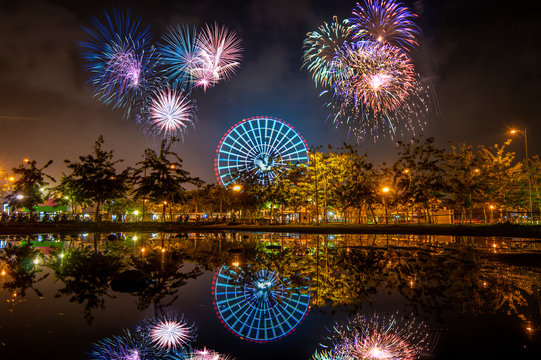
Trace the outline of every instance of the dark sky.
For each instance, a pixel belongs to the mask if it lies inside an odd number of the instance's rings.
[[[301,69],[302,42],[306,34],[336,15],[340,18],[349,17],[355,1],[262,0],[250,1],[130,1],[0,1],[0,166],[9,169],[19,164],[25,156],[42,162],[53,158],[52,174],[58,176],[64,169],[63,159],[75,159],[78,155],[90,152],[92,144],[101,133],[105,136],[105,148],[113,148],[117,156],[126,160],[125,165],[134,165],[147,147],[157,147],[160,141],[144,135],[131,120],[123,118],[123,112],[102,104],[93,97],[79,56],[78,43],[86,38],[82,29],[92,16],[101,16],[103,9],[129,9],[151,26],[156,40],[167,26],[181,22],[198,25],[216,21],[237,31],[243,41],[244,59],[237,76],[197,95],[199,122],[176,148],[189,171],[207,181],[214,182],[213,161],[218,141],[229,127],[244,118],[259,115],[277,116],[293,124],[311,145],[353,143],[346,130],[325,122],[326,113],[308,72]],[[422,30],[421,45],[414,55],[418,71],[431,80],[437,94],[439,113],[425,128],[424,135],[435,137],[438,144],[444,146],[451,140],[487,145],[503,142],[511,125],[527,127],[530,153],[539,154],[541,149],[539,117],[541,78],[541,31],[539,25],[540,1],[507,2],[503,7],[485,0],[425,0],[404,2],[419,15],[417,22]],[[381,140],[375,144],[370,140],[359,145],[374,162],[393,161],[395,146],[393,140]],[[523,142],[517,138],[510,147],[519,157],[523,157]]]

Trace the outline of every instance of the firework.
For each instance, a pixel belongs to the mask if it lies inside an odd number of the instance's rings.
[[[182,138],[188,127],[193,125],[197,121],[195,113],[196,109],[195,102],[187,93],[167,87],[158,90],[154,93],[146,100],[147,104],[143,104],[138,115],[138,122],[144,127],[147,132],[164,138],[175,136]]]
[[[156,64],[156,58],[154,48],[151,44],[151,35],[148,27],[140,29],[140,19],[132,19],[129,12],[123,14],[114,10],[112,17],[105,12],[105,22],[101,22],[96,17],[91,20],[92,27],[84,28],[89,36],[89,40],[80,44],[83,49],[83,56],[86,61],[85,69],[91,74],[90,82],[94,87],[96,97],[101,101],[114,107],[126,107],[128,111],[135,100],[144,90],[148,78],[153,76]]]
[[[412,20],[416,16],[406,7],[394,0],[365,0],[363,5],[357,3],[350,21],[353,31],[353,36],[355,40],[367,40],[379,42],[408,50],[418,45],[415,38],[419,30]]]
[[[190,360],[234,360],[233,358],[227,355],[223,355],[212,350],[205,348],[199,350],[195,350]]]
[[[191,87],[193,83],[193,77],[195,69],[199,68],[200,60],[198,56],[199,51],[196,46],[196,29],[185,26],[178,25],[170,28],[162,37],[162,42],[158,48],[161,55],[161,60],[164,65],[166,75],[173,84]]]
[[[196,40],[197,56],[198,60],[192,69],[192,73],[195,80],[195,85],[204,89],[213,86],[218,82],[224,79],[228,79],[235,74],[236,70],[240,64],[242,48],[241,43],[235,32],[229,30],[227,27],[215,24],[212,26],[206,25],[199,34]]]
[[[331,69],[332,63],[336,58],[343,45],[351,40],[351,29],[346,19],[341,22],[334,16],[332,23],[325,23],[318,28],[318,30],[308,33],[306,38],[303,43],[305,50],[303,57],[303,67],[306,67],[312,74],[313,79],[316,85],[327,86],[332,83]]]
[[[149,349],[145,342],[137,341],[133,335],[129,331],[125,331],[124,335],[104,339],[95,343],[89,355],[91,360],[108,360],[112,359],[133,360],[141,360],[146,358],[146,354],[149,354]]]
[[[403,52],[394,47],[377,43],[364,41],[345,45],[333,65],[331,71],[334,81],[332,85],[335,96],[345,103],[371,110],[376,113],[382,111],[388,112],[397,109],[409,95],[415,81],[415,74],[412,62]]]
[[[410,360],[417,359],[422,352],[431,350],[433,346],[431,337],[427,325],[413,318],[407,319],[396,315],[367,317],[363,315],[357,315],[354,319],[344,326],[336,326],[331,337],[332,345],[330,352],[324,352],[319,354],[334,354],[333,360],[346,358],[374,360],[379,359],[395,359]],[[315,357],[315,359],[327,359],[324,357]]]
[[[193,326],[185,322],[184,320],[173,313],[168,313],[168,314],[155,318],[147,320],[141,327],[140,334],[145,338],[149,338],[153,345],[159,349],[164,349],[168,350],[173,349],[179,349],[183,347],[194,339],[195,330]]]

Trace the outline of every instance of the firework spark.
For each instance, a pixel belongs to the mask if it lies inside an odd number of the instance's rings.
[[[90,83],[94,85],[95,96],[101,101],[114,107],[126,107],[129,111],[135,99],[143,91],[148,77],[152,77],[155,70],[156,60],[154,48],[151,44],[151,35],[148,27],[140,29],[140,19],[132,19],[129,12],[123,14],[114,10],[112,16],[105,12],[105,22],[101,22],[96,17],[91,20],[92,27],[84,28],[89,36],[89,40],[80,44],[83,49],[83,56],[86,61],[85,69],[91,74]]]
[[[204,348],[199,350],[195,350],[193,355],[190,360],[234,360],[232,357],[218,353],[213,350],[207,349],[208,348]]]
[[[376,113],[382,111],[388,112],[397,109],[408,96],[415,82],[415,74],[412,62],[403,52],[394,47],[372,42],[359,42],[345,45],[341,51],[331,70],[334,79],[333,88],[335,96],[345,103],[371,110]]]
[[[308,33],[306,38],[303,43],[303,47],[305,50],[303,57],[303,67],[306,67],[312,74],[313,79],[316,85],[327,86],[331,84],[333,80],[331,71],[332,63],[335,59],[343,45],[351,40],[351,30],[346,20],[341,22],[334,16],[332,23],[325,23],[318,28],[318,30]]]
[[[182,137],[187,129],[189,125],[193,125],[196,120],[195,111],[195,102],[182,92],[168,88],[157,91],[151,99],[151,104],[148,109],[150,114],[141,116],[145,121],[148,131],[164,137],[178,136]]]
[[[235,32],[229,30],[227,27],[216,24],[212,26],[206,25],[199,34],[196,39],[197,57],[196,65],[192,68],[192,73],[195,79],[195,85],[201,87],[205,90],[209,87],[213,86],[218,82],[222,80],[227,79],[234,75],[240,64],[242,48],[241,43]]]
[[[367,317],[363,315],[357,315],[354,319],[344,326],[336,326],[330,338],[332,342],[332,350],[314,354],[314,359],[343,359],[347,358],[372,360],[385,359],[413,360],[418,358],[421,352],[431,350],[433,346],[427,325],[413,318],[407,319],[396,315]]]
[[[153,343],[159,347],[168,349],[180,347],[188,343],[193,338],[193,328],[185,322],[166,317],[160,319],[156,319],[150,328],[149,336]]]
[[[170,28],[162,37],[162,42],[158,48],[161,55],[161,60],[164,65],[166,74],[168,78],[173,84],[191,87],[193,83],[193,77],[195,69],[199,67],[199,52],[196,46],[196,29],[185,26],[178,25]]]
[[[411,19],[417,17],[406,7],[394,0],[365,0],[363,5],[358,3],[353,12],[353,16],[349,19],[353,30],[353,38],[356,40],[366,40],[379,42],[395,46],[407,51],[418,45],[416,37],[420,30]]]
[[[90,360],[108,360],[112,359],[133,360],[141,360],[145,358],[148,351],[147,346],[139,341],[137,341],[129,331],[125,331],[124,335],[104,339],[95,343],[90,353]]]

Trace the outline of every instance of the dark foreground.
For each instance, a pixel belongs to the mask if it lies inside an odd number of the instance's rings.
[[[0,224],[0,234],[64,233],[101,232],[203,232],[229,231],[294,233],[331,234],[414,234],[437,235],[476,236],[495,236],[529,238],[541,239],[541,225],[507,224],[441,224],[437,225],[421,224],[356,225],[342,224],[334,224],[306,225],[302,224],[284,225],[254,225],[238,223],[220,223],[216,224],[200,223],[157,223],[153,222],[137,223],[122,223],[106,222],[98,223],[44,223]]]

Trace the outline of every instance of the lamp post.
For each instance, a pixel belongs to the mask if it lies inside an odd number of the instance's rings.
[[[528,177],[528,181],[529,201],[529,211],[530,219],[532,223],[534,222],[533,215],[532,199],[531,182],[531,174],[529,160],[528,151],[527,134],[527,130],[525,127],[524,130],[521,130],[513,129],[509,132],[513,135],[517,133],[518,133],[524,137],[525,149],[525,155],[527,167]]]
[[[237,184],[232,187],[232,189],[233,191],[238,194],[242,189],[242,186]],[[239,219],[240,221],[241,214],[239,209]]]
[[[384,187],[381,189],[383,193],[383,200],[385,215],[385,223],[388,224],[388,215],[386,203],[386,194],[391,190],[387,187]]]

